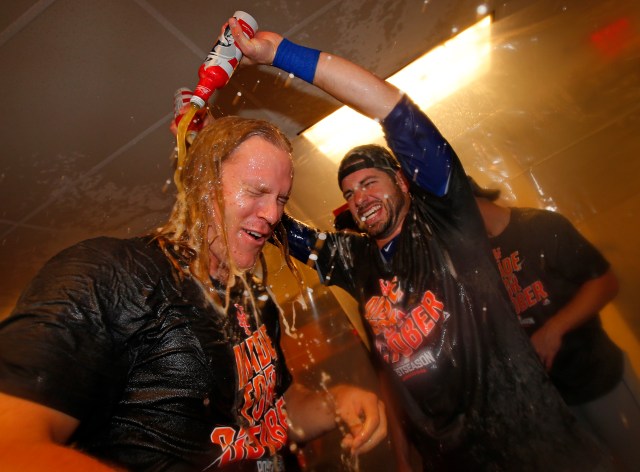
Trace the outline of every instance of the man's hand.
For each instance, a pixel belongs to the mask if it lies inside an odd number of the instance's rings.
[[[375,394],[350,385],[341,385],[331,388],[329,391],[334,403],[337,419],[346,425],[349,430],[342,442],[342,447],[350,450],[353,455],[368,452],[387,436],[387,422],[384,405]]]
[[[264,64],[271,65],[275,57],[276,51],[279,45],[282,40],[282,36],[276,33],[265,31],[258,31],[253,39],[250,39],[245,36],[238,22],[235,18],[230,18],[228,23],[231,28],[232,33],[236,46],[240,48],[244,56],[243,62],[250,64]]]
[[[562,344],[562,340],[564,335],[580,326],[593,317],[608,303],[616,296],[618,289],[618,280],[610,268],[605,273],[594,279],[589,280],[583,284],[570,301],[563,306],[555,315],[547,320],[530,338],[535,350],[543,363],[548,372],[551,368],[555,358]]]
[[[556,329],[552,319],[549,319],[541,328],[534,332],[530,339],[536,352],[547,371],[551,369],[556,356],[562,344],[563,333],[560,329]]]
[[[375,394],[357,387],[346,385],[339,385],[331,388],[327,391],[312,391],[295,382],[285,393],[285,398],[290,426],[289,437],[294,441],[309,441],[317,438],[321,435],[341,426],[345,437],[342,442],[342,446],[350,450],[352,454],[359,454],[369,451],[379,443],[387,434],[387,422],[384,405]]]

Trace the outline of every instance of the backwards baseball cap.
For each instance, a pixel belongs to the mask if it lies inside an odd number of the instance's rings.
[[[393,176],[400,168],[400,164],[390,151],[383,147],[378,145],[369,144],[355,147],[348,152],[343,158],[340,164],[338,172],[338,182],[340,186],[344,178],[352,173],[365,168],[376,168],[386,172]]]
[[[497,189],[482,188],[471,176],[467,176],[469,182],[471,186],[474,197],[484,198],[490,201],[494,201],[499,198],[501,191]]]

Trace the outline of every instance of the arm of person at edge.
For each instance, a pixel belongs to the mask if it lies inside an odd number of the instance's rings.
[[[358,65],[336,55],[320,52],[318,61],[313,78],[313,84],[348,106],[383,125],[389,145],[393,147],[407,177],[415,180],[418,185],[436,195],[443,196],[447,191],[451,170],[452,152],[446,141],[432,122],[416,106],[406,109],[412,116],[405,116],[392,113],[403,97],[403,92],[391,84]],[[260,30],[253,39],[249,39],[244,35],[236,20],[232,17],[229,21],[235,40],[249,63],[272,64],[283,37],[277,33]],[[384,120],[392,117],[391,130]],[[420,127],[413,126],[420,121]]]
[[[24,472],[47,470],[76,471],[83,472],[87,470],[102,472],[123,470],[108,466],[91,457],[64,445],[79,425],[79,420],[61,412],[28,400],[0,393],[0,419],[2,432],[0,436],[0,470],[20,470]],[[354,454],[367,453],[386,437],[387,429],[384,405],[373,393],[349,385],[340,385],[330,388],[327,395],[307,390],[299,384],[293,384],[285,394],[287,409],[292,426],[289,436],[296,441],[309,441],[338,426],[337,422],[343,424],[350,431],[344,436],[341,446]]]
[[[613,271],[610,269],[599,277],[589,280],[582,285],[572,299],[553,316],[546,321],[543,326],[533,333],[530,339],[540,359],[547,370],[551,369],[556,355],[561,347],[563,336],[567,333],[578,327],[594,316],[615,297],[618,291],[618,281]]]
[[[65,445],[79,424],[79,420],[68,415],[40,404],[2,393],[0,393],[0,470],[9,471],[34,472],[45,470],[51,471],[80,472],[90,471],[97,472],[117,471],[122,469],[113,468],[95,459]]]
[[[341,445],[344,449],[348,449],[353,454],[361,454],[371,450],[387,436],[387,422],[384,405],[375,394],[353,386],[345,385],[339,385],[329,388],[327,393],[318,393],[307,389],[298,383],[294,383],[285,394],[285,400],[291,427],[289,433],[290,438],[298,443],[311,440],[337,427],[346,428]]]
[[[18,470],[25,472],[48,470],[58,470],[68,472],[91,470],[97,472],[122,470],[107,465],[66,445],[81,422],[76,418],[38,403],[0,392],[0,470]],[[349,431],[343,439],[342,446],[356,455],[370,450],[386,437],[387,429],[384,406],[375,394],[353,386],[341,385],[330,388],[327,395],[307,390],[298,384],[293,384],[285,394],[287,408],[292,425],[291,438],[298,441],[310,440],[343,424]]]

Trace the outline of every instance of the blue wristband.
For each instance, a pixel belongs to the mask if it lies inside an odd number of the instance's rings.
[[[319,50],[313,49],[298,45],[288,40],[283,38],[277,50],[273,61],[273,65],[287,72],[293,73],[296,76],[312,84],[315,75],[316,69],[320,54]]]

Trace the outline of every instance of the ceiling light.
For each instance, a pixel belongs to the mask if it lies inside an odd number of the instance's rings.
[[[431,106],[463,87],[488,70],[490,57],[490,33],[491,17],[487,16],[475,24],[416,60],[386,80],[408,94],[419,107],[425,111]],[[325,155],[334,162],[339,162],[344,154],[354,146],[365,143],[384,143],[383,135],[379,125],[348,107],[344,106],[303,132],[302,136],[309,140]]]

